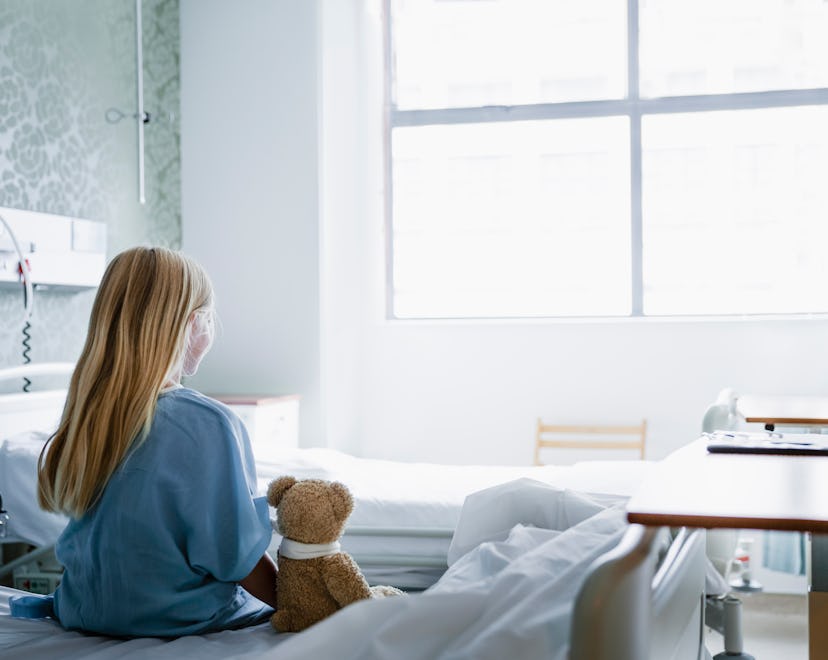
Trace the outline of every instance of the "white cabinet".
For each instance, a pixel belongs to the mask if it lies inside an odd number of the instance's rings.
[[[297,448],[298,444],[299,410],[299,395],[266,396],[211,395],[216,399],[228,405],[240,418],[247,429],[257,462],[277,462],[281,450]]]

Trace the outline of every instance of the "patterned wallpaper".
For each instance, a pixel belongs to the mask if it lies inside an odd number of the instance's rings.
[[[137,180],[136,93],[134,0],[0,0],[0,205],[99,220],[107,222],[109,256],[134,244],[156,244],[180,248],[179,13],[178,0],[143,0],[144,99],[152,120],[145,127],[146,205],[138,204]],[[94,292],[68,293],[51,290],[36,293],[31,333],[31,361],[74,360],[82,347]],[[23,295],[16,289],[0,289],[0,367],[22,363]],[[106,111],[113,107],[128,116],[116,123],[106,121]]]

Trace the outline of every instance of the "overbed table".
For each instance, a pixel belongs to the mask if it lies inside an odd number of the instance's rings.
[[[763,423],[766,429],[772,431],[777,426],[785,426],[802,427],[806,429],[817,429],[828,425],[828,398],[812,396],[765,396],[743,395],[737,398],[737,412],[749,423]]]
[[[759,529],[809,532],[811,540],[811,577],[808,596],[809,612],[809,660],[825,660],[828,656],[828,456],[713,454],[707,452],[705,438],[701,438],[668,456],[628,503],[628,521],[645,525]]]

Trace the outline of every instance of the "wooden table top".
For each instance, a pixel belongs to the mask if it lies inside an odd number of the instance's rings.
[[[628,502],[627,509],[629,522],[651,525],[727,528],[765,529],[828,533],[828,456],[713,454],[707,452],[705,438],[700,438],[668,456]]]
[[[828,398],[813,396],[767,396],[739,395],[737,402],[737,410],[744,417],[746,422],[753,422],[800,426],[815,426],[828,425]]]

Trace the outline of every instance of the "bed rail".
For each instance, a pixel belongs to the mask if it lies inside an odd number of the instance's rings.
[[[594,562],[576,600],[571,631],[570,660],[696,660],[703,656],[703,610],[705,563],[703,530],[680,530],[664,554],[662,541],[666,529],[631,525],[620,544]]]
[[[409,538],[444,538],[449,539],[453,536],[454,530],[449,528],[433,527],[398,527],[348,526],[345,530],[345,535],[358,536],[391,536]]]
[[[75,363],[63,362],[44,362],[42,363],[34,363],[16,366],[0,368],[0,380],[9,380],[17,378],[27,378],[31,376],[46,375],[67,375],[72,373],[75,367]]]
[[[704,644],[705,575],[706,567],[706,530],[681,528],[657,570],[653,583],[652,603],[653,607],[650,654],[650,658],[683,660],[687,658],[694,660],[701,657]]]

